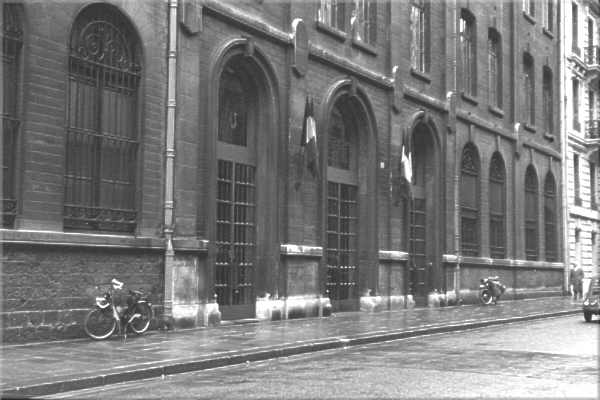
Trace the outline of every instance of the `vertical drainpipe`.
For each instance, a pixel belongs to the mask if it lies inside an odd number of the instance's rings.
[[[557,23],[558,34],[560,38],[559,43],[559,126],[559,130],[561,145],[561,154],[562,158],[561,162],[562,180],[561,189],[562,199],[562,222],[563,244],[564,275],[563,280],[563,292],[568,293],[568,278],[570,261],[569,246],[569,215],[568,192],[568,149],[569,143],[567,130],[566,113],[567,108],[566,99],[566,71],[565,53],[566,49],[566,29],[560,29],[566,26],[566,10],[560,9],[560,1],[557,5],[558,20],[564,23]]]
[[[519,9],[514,3],[510,3],[511,11],[511,43],[512,47],[511,56],[511,85],[512,107],[511,111],[515,136],[512,168],[513,176],[513,199],[513,216],[512,220],[513,224],[512,229],[513,233],[512,238],[512,255],[514,260],[518,260],[518,251],[517,247],[518,241],[518,221],[521,221],[517,211],[519,209],[517,204],[518,200],[517,188],[518,172],[518,164],[520,157],[520,137],[521,125],[518,121],[519,99],[517,93],[517,86],[519,77],[517,60],[520,49],[517,31],[519,18]],[[513,288],[513,297],[516,297],[516,289],[518,284],[516,270],[513,270],[512,284]]]
[[[164,226],[163,231],[165,239],[165,272],[164,277],[165,281],[164,296],[164,315],[166,319],[172,320],[173,316],[174,284],[173,268],[174,264],[173,233],[174,189],[175,131],[176,96],[177,27],[177,16],[178,0],[169,0],[168,6],[169,14],[168,27],[169,31],[168,52],[167,58],[168,64],[166,134],[165,143],[166,147],[165,152],[165,180],[164,215]]]
[[[447,99],[449,108],[448,112],[452,125],[454,136],[453,154],[454,158],[453,190],[454,208],[454,231],[453,244],[456,257],[455,263],[455,270],[453,276],[453,283],[457,302],[460,298],[460,263],[461,259],[460,254],[460,200],[459,196],[460,172],[460,165],[458,151],[458,134],[456,120],[456,107],[458,99],[457,65],[459,53],[458,48],[459,44],[458,29],[458,5],[456,0],[454,0],[450,3],[450,25],[451,29],[450,36],[451,45],[448,48],[454,53],[450,55],[452,61],[450,81],[449,89]]]

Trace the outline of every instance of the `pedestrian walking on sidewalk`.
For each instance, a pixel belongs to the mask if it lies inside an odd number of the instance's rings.
[[[568,286],[569,294],[571,295],[572,299],[575,299],[575,289],[574,285],[575,281],[575,264],[571,262],[569,270]]]
[[[577,266],[574,270],[572,276],[573,274],[573,281],[572,279],[573,289],[573,296],[575,300],[582,298],[582,284],[584,276],[584,274],[583,270],[581,266]]]

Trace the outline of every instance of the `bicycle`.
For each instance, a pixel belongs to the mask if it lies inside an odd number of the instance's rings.
[[[128,290],[127,307],[122,314],[118,311],[120,307],[114,304],[113,299],[113,291],[123,289],[123,283],[113,278],[107,291],[101,296],[96,298],[96,307],[89,312],[85,317],[83,326],[85,332],[91,339],[98,340],[103,340],[111,337],[118,328],[119,333],[123,335],[124,342],[127,337],[127,331],[130,326],[133,332],[139,335],[147,331],[153,317],[152,305],[144,296],[143,292],[135,290]]]

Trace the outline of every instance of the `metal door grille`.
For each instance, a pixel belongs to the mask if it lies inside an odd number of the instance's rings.
[[[410,244],[412,261],[410,269],[409,284],[413,294],[418,295],[425,295],[425,283],[427,256],[426,255],[426,203],[425,199],[419,198],[414,198],[413,203],[411,222],[412,220],[410,236],[411,242]]]
[[[217,301],[221,305],[251,304],[253,297],[255,247],[255,167],[223,160],[218,160],[217,195],[217,222],[216,245],[217,249],[215,269],[215,288],[217,296]]]
[[[327,293],[332,300],[343,300],[357,297],[356,289],[357,283],[356,247],[357,243],[357,186],[328,182],[328,211],[327,234]]]
[[[140,67],[137,63],[135,44],[122,17],[103,8],[86,11],[77,21],[71,44],[71,54],[69,60],[69,92],[65,189],[64,228],[134,232],[137,216],[135,201],[136,192],[135,188],[138,144],[137,91],[140,79]]]

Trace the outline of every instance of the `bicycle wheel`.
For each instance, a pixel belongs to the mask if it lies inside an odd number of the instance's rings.
[[[493,301],[493,297],[491,293],[488,289],[484,289],[480,292],[479,296],[480,300],[483,304],[488,305]]]
[[[86,315],[83,326],[86,334],[91,338],[95,340],[102,340],[111,336],[114,332],[117,326],[117,322],[113,316],[110,309],[103,310],[98,308],[92,310]]]
[[[150,325],[152,318],[152,310],[150,306],[146,303],[139,303],[134,306],[133,314],[140,314],[140,316],[134,319],[130,324],[131,328],[133,332],[139,335],[147,331]]]

